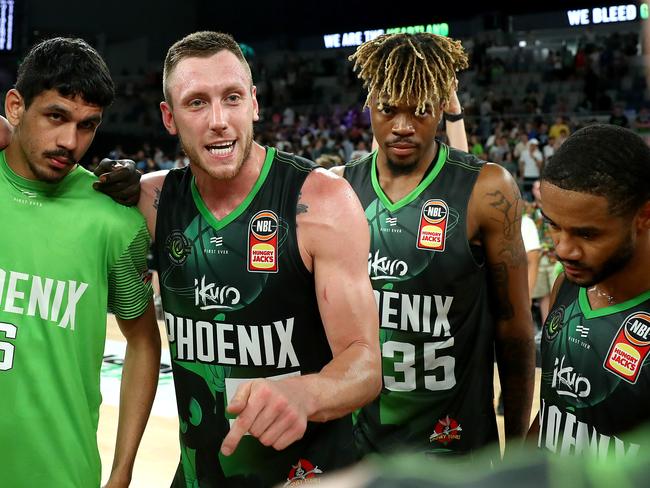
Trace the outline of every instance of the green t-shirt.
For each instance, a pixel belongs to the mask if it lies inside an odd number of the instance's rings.
[[[4,152],[0,152],[0,220],[3,230],[0,239],[0,385],[3,413],[0,417],[0,486],[13,487],[87,488],[100,486],[101,470],[96,434],[101,397],[99,377],[105,338],[106,316],[108,307],[121,318],[129,319],[141,316],[149,302],[151,292],[146,273],[146,254],[149,240],[144,219],[135,209],[123,207],[92,189],[93,174],[78,166],[59,183],[53,184],[25,179],[15,174],[7,164]]]

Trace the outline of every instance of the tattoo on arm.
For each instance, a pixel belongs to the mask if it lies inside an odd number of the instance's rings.
[[[158,210],[159,203],[161,194],[161,189],[159,188],[155,188],[154,191],[155,191],[155,195],[153,203],[153,208],[157,210]]]
[[[303,213],[307,213],[308,209],[308,205],[304,203],[301,203],[301,201],[302,193],[299,193],[297,206],[296,211],[296,215],[302,214]]]
[[[508,267],[505,262],[500,262],[489,266],[489,271],[491,276],[492,282],[491,292],[492,296],[492,302],[495,307],[495,315],[498,320],[508,320],[514,318],[514,308],[510,300],[508,286],[509,282]]]
[[[511,266],[518,267],[526,262],[525,250],[521,244],[521,237],[516,234],[519,232],[522,215],[522,207],[521,198],[518,194],[518,188],[512,201],[499,190],[485,194],[490,198],[489,205],[499,212],[503,216],[499,218],[491,217],[503,225],[503,241],[502,249],[498,252]]]

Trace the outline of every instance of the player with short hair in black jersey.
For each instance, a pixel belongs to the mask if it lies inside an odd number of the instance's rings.
[[[459,42],[435,34],[384,34],[360,46],[351,58],[368,91],[367,103],[378,149],[366,157],[334,170],[349,180],[365,209],[372,236],[368,267],[379,310],[384,387],[379,397],[355,415],[355,442],[362,453],[409,449],[431,454],[467,453],[498,440],[493,400],[493,359],[496,352],[505,404],[505,429],[507,438],[522,439],[529,425],[534,375],[533,329],[527,290],[526,259],[520,229],[522,203],[516,183],[502,167],[485,162],[434,139],[455,81],[455,72],[467,66],[467,58]],[[444,114],[448,125],[462,125],[462,114]]]
[[[629,130],[612,125],[596,124],[582,129],[571,135],[544,168],[541,186],[544,216],[549,225],[558,259],[564,266],[564,272],[556,281],[551,297],[552,308],[543,327],[541,400],[538,420],[530,429],[540,448],[562,455],[591,455],[603,459],[619,459],[648,451],[648,445],[631,438],[629,431],[650,420],[650,371],[648,357],[650,349],[650,150],[644,140]]]
[[[164,316],[172,357],[180,424],[181,459],[172,487],[268,487],[277,483],[301,483],[354,462],[351,412],[372,400],[381,388],[377,317],[366,265],[369,236],[362,209],[348,183],[302,158],[253,143],[253,125],[259,110],[249,67],[236,41],[228,34],[198,31],[178,41],[168,50],[163,73],[164,100],[161,105],[163,123],[171,135],[177,135],[191,163],[187,168],[144,175],[139,204],[154,237]]]

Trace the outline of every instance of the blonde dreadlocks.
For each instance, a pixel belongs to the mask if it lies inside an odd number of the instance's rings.
[[[358,72],[358,77],[363,80],[363,86],[369,90],[365,105],[370,106],[372,96],[378,97],[380,110],[384,102],[390,105],[415,102],[417,113],[425,113],[427,103],[434,103],[434,111],[438,104],[446,102],[458,71],[468,67],[468,60],[460,41],[429,33],[420,33],[412,34],[401,33],[382,35],[359,46],[354,54],[349,57],[349,61],[354,61],[354,70]]]

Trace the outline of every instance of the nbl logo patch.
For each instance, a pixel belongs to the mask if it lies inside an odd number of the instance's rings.
[[[603,365],[605,369],[628,382],[632,384],[636,383],[644,361],[650,350],[650,314],[643,312],[638,312],[632,314],[625,319],[611,345]]]
[[[278,270],[278,216],[272,211],[266,209],[255,214],[252,218],[249,225],[248,242],[248,272],[257,272],[276,273]]]
[[[441,252],[445,251],[445,245],[448,215],[449,215],[449,209],[447,205],[443,200],[431,199],[424,203],[422,208],[417,240],[417,249]]]

